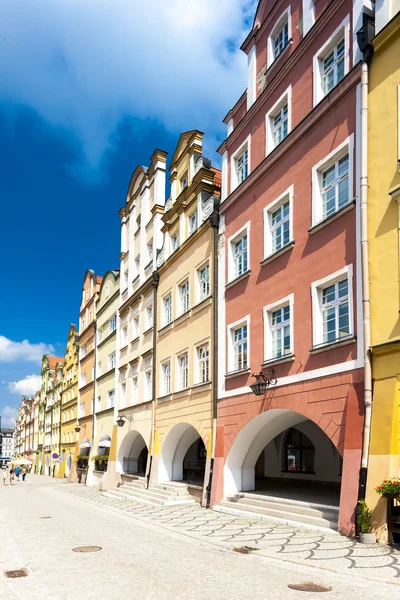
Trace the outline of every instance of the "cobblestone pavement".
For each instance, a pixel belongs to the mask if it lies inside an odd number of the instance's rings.
[[[258,549],[257,555],[265,556],[330,570],[340,573],[349,573],[362,577],[387,581],[400,585],[400,551],[380,544],[364,545],[343,536],[326,534],[264,521],[239,518],[202,508],[198,505],[190,505],[157,507],[134,501],[112,499],[101,494],[98,489],[76,484],[59,484],[56,490],[102,506],[160,526],[196,538],[231,549],[247,545]]]
[[[0,487],[0,600],[203,600],[207,598],[226,600],[302,600],[304,593],[287,587],[307,582],[330,587],[329,600],[385,600],[396,597],[397,588],[390,583],[371,581],[348,573],[342,574],[260,555],[261,551],[245,557],[229,550],[231,539],[235,532],[240,536],[254,523],[238,522],[195,506],[184,509],[155,509],[141,505],[115,505],[95,491],[87,488],[67,485],[47,477],[29,476],[26,482],[17,482],[14,486]],[[25,577],[8,579],[6,572],[25,568]],[[99,551],[92,553],[73,552],[77,546],[96,546]],[[252,540],[269,529],[263,525],[257,534],[251,533],[248,539]],[[214,531],[222,535],[222,540],[213,538]],[[312,593],[306,596],[311,599],[317,597]]]

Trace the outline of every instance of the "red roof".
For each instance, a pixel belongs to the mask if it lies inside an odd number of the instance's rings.
[[[56,369],[55,368],[56,364],[59,363],[64,364],[64,358],[62,357],[50,356],[48,357],[49,361],[49,366],[50,370]]]
[[[218,187],[221,187],[222,183],[222,174],[221,170],[211,167],[211,169],[215,174],[214,181],[214,185]]]

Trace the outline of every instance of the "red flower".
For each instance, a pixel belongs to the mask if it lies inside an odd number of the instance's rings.
[[[394,481],[393,484],[393,485],[397,485],[400,483],[398,481]]]
[[[388,480],[384,480],[383,484],[384,483],[388,483]]]

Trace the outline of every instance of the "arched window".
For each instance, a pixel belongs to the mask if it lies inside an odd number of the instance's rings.
[[[285,471],[303,473],[314,473],[314,467],[315,447],[307,436],[298,430],[293,428],[287,432],[285,444]]]

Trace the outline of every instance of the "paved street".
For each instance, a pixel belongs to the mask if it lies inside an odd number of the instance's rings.
[[[395,567],[378,567],[379,563],[389,560],[396,565],[399,557],[397,552],[362,547],[338,536],[328,536],[320,542],[312,541],[309,532],[252,521],[245,521],[193,507],[155,508],[136,503],[114,501],[103,496],[97,490],[31,475],[26,482],[0,488],[1,573],[0,599],[39,600],[146,599],[195,599],[206,598],[253,599],[304,598],[305,593],[288,589],[288,584],[310,581],[333,587],[328,598],[381,599],[399,594],[400,577]],[[318,552],[329,552],[327,545],[340,554],[335,544],[344,543],[345,555],[356,564],[351,569],[337,568],[337,558],[318,560]],[[296,546],[292,559],[297,559],[301,542],[309,555],[311,546],[319,568],[282,560]],[[246,556],[232,552],[233,546],[255,544],[262,550]],[[23,568],[28,570],[27,577],[15,579],[4,578],[4,571]],[[86,545],[102,546],[97,553],[73,553],[72,548]],[[391,570],[393,583],[375,582],[365,577],[388,579]],[[364,560],[369,564],[375,563],[376,569],[360,568]],[[265,556],[269,547],[274,549],[274,557]],[[316,593],[307,593],[306,598],[316,598]],[[280,548],[278,561],[276,551],[277,544]]]

